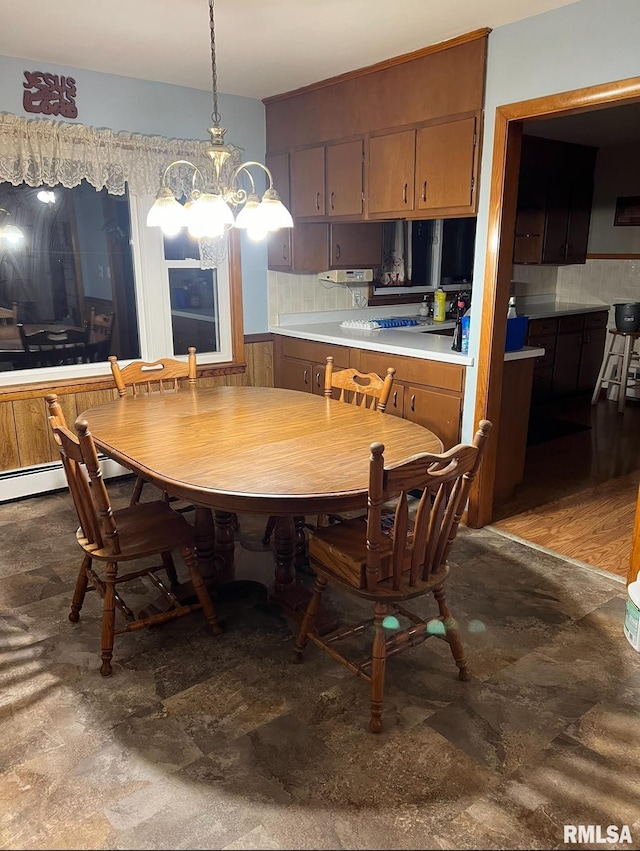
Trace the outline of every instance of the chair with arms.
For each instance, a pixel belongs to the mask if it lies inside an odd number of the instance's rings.
[[[195,386],[197,377],[196,354],[196,347],[188,347],[188,358],[186,362],[168,358],[158,360],[154,362],[134,361],[121,369],[116,356],[109,356],[109,361],[116,388],[120,397],[126,396],[129,389],[134,396],[153,393],[177,392],[180,388],[182,382],[187,381],[189,386]],[[131,506],[139,503],[145,481],[141,477],[137,477],[131,499]],[[168,502],[169,496],[164,493],[163,498]]]
[[[362,373],[354,369],[345,369],[333,372],[333,356],[328,356],[326,362],[324,388],[324,396],[328,398],[334,397],[334,390],[338,390],[337,400],[384,413],[390,396],[396,369],[390,366],[384,379],[376,373]],[[294,520],[297,532],[297,547],[300,560],[307,561],[301,555],[305,550],[305,541],[304,528],[310,528],[302,516],[296,516]],[[270,516],[267,522],[263,538],[263,544],[269,544],[276,522],[276,517]],[[327,518],[320,518],[320,522],[341,520],[339,516],[331,515]]]
[[[165,622],[202,609],[214,635],[222,633],[212,603],[198,568],[193,529],[181,515],[173,511],[162,501],[150,502],[113,511],[103,478],[95,445],[86,420],[76,420],[77,437],[68,429],[56,395],[51,394],[46,397],[49,410],[49,421],[61,458],[80,524],[75,536],[84,553],[68,618],[73,623],[78,622],[86,591],[95,589],[103,599],[101,664],[100,673],[104,676],[111,676],[114,639],[116,635]],[[147,577],[168,601],[170,608],[166,611],[136,616],[120,594],[119,586],[139,577]],[[172,551],[179,548],[188,570],[198,602],[193,604],[182,604],[174,592],[178,582]],[[119,563],[149,558],[158,555],[162,561],[154,566],[147,566],[118,575]],[[116,607],[124,614],[126,625],[115,628]],[[106,572],[102,577],[93,566],[96,561],[106,563]],[[170,583],[169,587],[155,574],[161,570],[165,570]]]
[[[441,454],[419,454],[393,465],[385,466],[383,444],[371,444],[367,516],[316,529],[309,537],[309,558],[316,577],[315,589],[302,621],[295,647],[296,658],[299,662],[309,639],[370,684],[371,712],[369,728],[373,732],[381,732],[386,659],[435,635],[449,643],[461,680],[469,680],[462,641],[445,599],[444,584],[449,570],[447,561],[491,425],[488,421],[481,421],[472,445],[459,444]],[[318,635],[314,623],[323,591],[329,582],[346,592],[374,602],[373,618],[348,629],[324,636]],[[370,624],[374,629],[372,651],[369,659],[362,663],[352,662],[336,649],[336,642],[358,634]],[[428,621],[403,606],[404,601],[432,592],[437,602],[440,618]],[[408,494],[416,489],[422,490],[414,518],[410,518]],[[386,515],[382,506],[395,500],[395,515]],[[401,630],[398,616],[410,624]],[[393,632],[387,639],[385,629]]]

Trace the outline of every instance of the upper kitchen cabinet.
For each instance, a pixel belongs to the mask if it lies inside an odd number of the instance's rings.
[[[514,244],[514,263],[559,265],[585,263],[586,258],[593,192],[594,171],[597,148],[531,136],[523,136],[518,193],[518,203]]]
[[[364,151],[362,138],[321,146],[296,150],[292,151],[292,213],[296,218],[316,219],[324,217],[353,216],[361,217],[363,210],[363,167]]]
[[[368,218],[470,216],[475,213],[478,160],[476,141],[482,115],[488,30],[484,29],[287,93],[265,99],[267,150],[268,154],[291,154],[292,210],[295,219],[328,221],[336,217],[349,221]]]
[[[282,228],[269,234],[267,247],[269,268],[291,269],[291,228]],[[290,210],[289,154],[284,153],[265,157],[265,164],[272,174],[273,182],[283,204]]]
[[[442,210],[460,208],[467,212],[472,211],[474,195],[477,133],[476,128],[476,117],[472,116],[453,121],[444,122],[423,127],[418,130],[416,148],[415,188],[416,206],[420,212],[435,210],[442,216]]]
[[[369,217],[390,217],[423,218],[462,215],[469,215],[475,212],[474,201],[475,172],[477,165],[476,147],[477,135],[476,129],[477,117],[473,115],[396,132],[371,136],[369,146],[367,197]]]
[[[369,141],[368,184],[367,198],[368,202],[368,213],[404,217],[414,210],[414,188],[416,131],[412,129],[403,131],[372,136]]]

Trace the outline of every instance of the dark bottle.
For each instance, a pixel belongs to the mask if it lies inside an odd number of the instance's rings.
[[[453,351],[462,352],[462,319],[465,309],[465,301],[459,296],[457,300],[457,317],[453,335],[452,346]]]

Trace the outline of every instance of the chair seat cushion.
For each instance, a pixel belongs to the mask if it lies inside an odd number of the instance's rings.
[[[344,582],[356,588],[366,588],[367,528],[366,517],[358,517],[326,527],[318,527],[309,535],[309,556],[313,565],[314,559],[321,564],[324,570],[329,570]],[[392,575],[392,540],[394,514],[385,514],[382,518],[382,529],[383,533],[380,550],[381,559],[379,580],[383,581]],[[405,555],[405,569],[409,570],[411,553],[412,531],[407,536],[407,549]]]
[[[173,510],[162,500],[138,504],[112,512],[118,531],[120,552],[115,555],[108,546],[98,548],[88,542],[79,529],[77,533],[78,542],[93,558],[104,560],[123,561],[161,552],[167,552],[185,545],[193,546],[194,529],[181,514]]]

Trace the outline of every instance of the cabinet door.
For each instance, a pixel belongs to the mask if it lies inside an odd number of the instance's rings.
[[[415,156],[415,129],[400,132],[370,137],[369,144],[368,194],[368,212],[372,214],[393,213],[401,214],[414,210]]]
[[[289,229],[291,233],[292,257],[291,269],[295,272],[313,273],[327,270],[329,266],[329,225],[321,223],[299,222],[294,224],[293,229]]]
[[[286,357],[283,357],[279,365],[278,374],[278,386],[282,388],[306,392],[312,392],[312,378],[313,368],[311,363]]]
[[[568,177],[559,175],[549,181],[547,199],[546,220],[542,256],[542,263],[558,265],[565,263],[570,203],[570,183]]]
[[[386,413],[389,414],[400,417],[404,417],[404,395],[405,387],[397,382],[394,382],[389,400],[386,409]]]
[[[420,210],[430,210],[455,207],[471,207],[473,198],[474,178],[474,157],[476,138],[475,117],[463,119],[420,128],[417,134],[416,161],[416,183],[415,187],[416,207]]]
[[[355,140],[327,146],[325,151],[326,163],[326,190],[327,196],[326,211],[329,216],[362,215],[363,211],[363,140]]]
[[[578,377],[580,364],[582,343],[582,332],[559,334],[557,340],[553,372],[552,391],[554,395],[563,395],[576,392],[578,387]]]
[[[374,222],[370,223],[345,223],[339,224],[333,223],[331,227],[330,268],[368,268],[380,266],[382,258],[382,238],[383,228],[382,223]]]
[[[283,228],[269,234],[267,246],[269,268],[286,269],[291,268],[291,228]],[[290,210],[289,154],[284,153],[266,157],[265,164],[272,174],[274,186],[278,193],[283,204]]]
[[[603,356],[607,331],[606,327],[585,330],[583,340],[578,380],[578,390],[593,390],[597,379]]]
[[[424,426],[434,432],[442,441],[445,449],[449,448],[459,441],[462,406],[462,399],[457,396],[449,395],[435,390],[406,385],[404,393],[404,418]]]
[[[292,212],[295,217],[315,217],[325,215],[325,146],[318,147],[294,151],[292,157]]]

